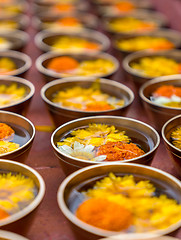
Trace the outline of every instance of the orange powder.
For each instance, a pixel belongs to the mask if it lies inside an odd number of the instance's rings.
[[[117,161],[122,160],[135,158],[144,154],[144,151],[137,146],[136,144],[132,143],[124,143],[120,141],[116,142],[109,142],[104,145],[100,146],[97,154],[98,156],[101,155],[105,155],[107,156],[105,161]]]
[[[69,4],[57,4],[59,5],[55,5],[55,10],[59,12],[63,12],[72,11],[73,10],[73,6]]]
[[[115,6],[118,10],[122,12],[122,11],[125,12],[130,11],[136,8],[135,7],[135,6],[130,2],[125,1],[115,4]]]
[[[124,229],[126,229],[131,225],[132,221],[132,217],[130,212],[124,207],[116,203],[110,201],[106,199],[98,198],[93,198],[85,201],[79,206],[76,212],[76,216],[81,220],[93,226],[103,229],[111,231],[120,231]]]
[[[175,87],[171,85],[164,85],[160,87],[155,91],[153,92],[153,96],[157,97],[162,96],[170,98],[173,95],[177,95],[175,96],[181,97],[181,87]]]
[[[108,103],[104,102],[97,102],[93,103],[90,103],[86,105],[86,107],[85,111],[101,111],[110,110],[114,108],[112,107],[111,107]]]
[[[6,124],[4,123],[0,123],[0,140],[6,139],[12,135],[13,133],[14,135],[14,130]]]
[[[76,25],[80,23],[81,22],[77,21],[79,20],[73,17],[64,17],[66,18],[59,19],[58,22],[59,23],[62,25],[67,26],[72,26]]]
[[[10,216],[7,212],[2,209],[0,209],[0,219],[2,219],[6,218]]]
[[[53,59],[48,63],[47,68],[54,71],[59,72],[66,72],[76,69],[79,65],[78,61],[77,61],[74,59],[70,57],[66,56],[61,56],[63,57],[57,57]]]

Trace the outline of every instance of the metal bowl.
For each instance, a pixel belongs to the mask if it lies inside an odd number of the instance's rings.
[[[88,51],[92,53],[96,53],[102,51],[104,51],[108,49],[110,45],[110,41],[108,37],[105,35],[97,31],[91,30],[85,30],[81,32],[69,32],[55,31],[57,32],[47,31],[46,30],[39,32],[35,37],[35,43],[39,49],[40,49],[45,52],[49,51],[53,51],[61,53],[83,53]],[[70,49],[71,50],[58,49],[57,47],[57,49],[52,46],[54,42],[63,36],[70,37],[75,37],[81,39],[87,40],[100,45],[100,49],[98,50],[89,50],[91,51],[79,48],[81,49],[75,51]]]
[[[19,30],[8,30],[6,31],[1,32],[0,30],[0,38],[3,38],[7,40],[9,44],[6,46],[5,47],[0,45],[0,51],[9,49],[16,50],[20,50],[26,45],[29,40],[29,36],[26,32]]]
[[[57,156],[60,161],[61,166],[65,174],[71,173],[81,168],[92,165],[102,164],[103,163],[84,160],[78,159],[67,155],[61,152],[57,147],[57,143],[64,135],[72,130],[80,127],[87,126],[91,123],[102,124],[113,125],[126,131],[130,137],[136,137],[138,142],[142,144],[145,148],[145,154],[139,157],[133,159],[120,161],[123,163],[131,163],[150,164],[158,147],[160,141],[159,134],[150,126],[140,121],[133,119],[124,117],[108,116],[92,116],[94,117],[89,117],[77,119],[64,124],[57,128],[53,133],[51,137],[51,143],[53,147],[55,155]]]
[[[154,127],[159,131],[161,131],[161,129],[165,122],[169,119],[179,114],[181,114],[181,108],[175,108],[156,104],[150,100],[150,97],[155,90],[159,87],[163,85],[171,85],[179,87],[181,87],[181,75],[173,75],[169,76],[159,77],[147,82],[148,83],[143,84],[141,88],[140,89],[139,94],[143,103],[143,105],[149,117],[152,121]]]
[[[105,25],[103,26],[106,31],[112,34],[114,34],[118,35],[122,37],[126,36],[130,36],[130,35],[139,33],[138,31],[122,32],[118,32],[114,30],[109,27],[109,23],[115,19],[121,19],[127,17],[135,18],[141,20],[147,21],[155,24],[156,29],[155,30],[147,31],[147,33],[156,31],[157,29],[166,25],[168,21],[167,20],[165,16],[160,13],[155,12],[146,10],[135,10],[135,11],[129,14],[121,15],[106,16],[105,15],[103,23]]]
[[[113,47],[119,52],[121,56],[125,57],[132,53],[137,52],[139,52],[137,51],[129,51],[123,50],[117,47],[117,46],[116,42],[119,40],[124,40],[129,39],[140,36],[160,37],[162,37],[169,40],[171,42],[172,42],[175,48],[179,48],[181,45],[181,33],[177,31],[169,29],[158,29],[158,30],[151,33],[133,34],[129,36],[118,36],[114,38],[113,43]],[[135,55],[130,55],[130,58],[126,58],[124,62],[124,67],[126,71],[128,70],[126,67],[127,64],[129,64],[128,61],[130,61],[132,56],[134,57]],[[143,51],[139,51],[140,52],[141,55]],[[156,53],[154,50],[153,53],[153,54]],[[156,51],[158,52],[160,51]],[[150,52],[151,54],[151,51]]]
[[[0,239],[3,240],[28,240],[28,239],[24,237],[19,235],[20,234],[16,234],[12,232],[1,230],[0,231]]]
[[[60,126],[61,124],[71,120],[76,119],[82,117],[102,115],[116,115],[120,116],[120,115],[124,116],[134,99],[134,94],[129,88],[122,84],[108,79],[99,79],[100,83],[100,88],[102,92],[116,97],[125,101],[124,106],[112,110],[100,111],[96,112],[94,111],[89,111],[74,110],[62,107],[52,102],[52,95],[61,90],[73,87],[78,86],[85,88],[89,88],[96,79],[97,78],[83,77],[75,77],[73,78],[68,78],[56,80],[45,85],[41,90],[41,96],[46,104],[56,126]]]
[[[11,160],[20,162],[24,162],[28,155],[35,137],[35,128],[31,121],[24,117],[15,113],[10,112],[6,111],[1,111],[0,109],[0,121],[1,123],[5,123],[12,127],[15,131],[15,132],[18,136],[17,137],[18,141],[15,141],[19,143],[20,143],[20,147],[17,149],[11,152],[8,152],[0,155],[1,158],[6,158]]]
[[[27,55],[23,53],[16,51],[10,50],[6,50],[8,51],[0,51],[0,59],[4,57],[10,58],[16,65],[17,67],[17,69],[8,72],[8,73],[2,75],[14,75],[23,76],[30,68],[32,64],[31,58]]]
[[[82,190],[91,188],[95,182],[105,177],[111,172],[118,176],[130,175],[131,174],[140,180],[148,180],[152,182],[159,190],[159,192],[167,194],[171,198],[175,199],[181,204],[181,182],[177,179],[171,175],[165,172],[158,169],[152,167],[144,166],[137,164],[124,164],[113,163],[111,164],[105,164],[94,166],[87,167],[75,172],[69,176],[63,181],[58,190],[57,199],[60,208],[64,215],[68,221],[77,239],[92,240],[102,239],[102,237],[108,237],[112,236],[114,240],[115,239],[131,239],[129,240],[151,239],[171,232],[175,230],[181,226],[181,220],[175,224],[171,225],[165,229],[142,233],[130,233],[116,232],[108,231],[97,228],[85,223],[77,218],[70,209],[72,206],[77,207],[81,200],[79,192],[83,191]]]
[[[76,13],[68,14],[63,14],[58,16],[56,15],[54,16],[46,14],[39,17],[34,17],[33,22],[34,26],[39,30],[44,30],[57,31],[61,30],[69,32],[74,32],[85,31],[85,27],[86,28],[96,29],[98,25],[98,18],[95,16],[91,14],[79,12],[74,12]],[[76,27],[66,26],[64,27],[60,26],[56,26],[55,28],[54,24],[60,19],[64,18],[67,17],[72,17],[76,18],[81,22],[82,26],[83,27]]]
[[[171,138],[171,132],[177,127],[181,126],[181,115],[174,115],[176,116],[172,118],[167,121],[162,128],[162,131],[161,131],[164,142],[165,145],[174,163],[178,174],[181,176],[181,149],[177,148],[170,142]]]
[[[36,63],[36,67],[40,73],[41,72],[44,75],[46,83],[47,82],[49,82],[58,78],[62,78],[63,77],[61,73],[58,73],[50,70],[46,67],[49,62],[54,58],[62,56],[69,56],[74,58],[78,61],[89,60],[93,60],[101,58],[104,59],[112,61],[114,65],[115,66],[113,70],[106,74],[99,73],[95,75],[91,76],[92,77],[105,77],[113,75],[119,68],[120,65],[117,59],[114,57],[108,54],[104,53],[91,54],[86,53],[82,54],[62,54],[53,52],[50,52],[43,54],[37,58]]]
[[[5,171],[6,172],[16,172],[21,173],[26,176],[32,178],[38,189],[38,193],[34,200],[26,207],[20,210],[16,213],[7,218],[0,221],[0,225],[2,231],[3,230],[13,231],[17,233],[24,233],[28,232],[29,229],[34,217],[36,213],[35,210],[43,199],[45,192],[45,184],[43,179],[37,171],[30,167],[24,164],[15,162],[8,160],[0,159],[0,166],[1,172]],[[15,240],[16,238],[15,239],[13,235],[9,234],[10,239]],[[3,236],[1,230],[0,232],[0,237]],[[9,239],[7,234],[7,237],[4,239]],[[24,240],[24,238],[21,239]],[[17,238],[20,239],[22,238]]]
[[[8,17],[4,16],[0,16],[0,31],[5,32],[3,31],[7,31],[7,29],[14,29],[12,30],[18,29],[22,30],[26,29],[26,28],[28,25],[30,20],[28,16],[24,14],[17,14],[19,15],[11,16],[12,17],[6,16]],[[9,26],[7,23],[9,22],[12,22],[18,26],[15,27]],[[5,24],[5,26],[2,25]]]
[[[175,50],[165,51],[161,51],[157,52],[153,51],[140,51],[130,54],[126,57],[123,60],[123,68],[125,72],[126,72],[129,79],[132,80],[135,85],[135,86],[138,90],[141,86],[143,84],[149,80],[153,79],[154,78],[150,76],[146,76],[137,70],[132,68],[131,65],[132,63],[137,62],[143,58],[146,57],[155,57],[159,56],[169,58],[174,60],[177,62],[181,62],[181,51],[179,50],[173,49]]]
[[[1,106],[0,105],[0,110],[8,111],[13,112],[20,114],[25,115],[29,107],[29,105],[33,96],[35,92],[35,88],[33,84],[25,79],[11,76],[0,76],[0,86],[3,85],[9,86],[14,83],[17,84],[18,87],[24,87],[26,92],[24,97],[22,99],[18,100],[15,102]]]

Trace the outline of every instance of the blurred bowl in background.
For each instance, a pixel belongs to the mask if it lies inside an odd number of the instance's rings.
[[[20,162],[24,162],[28,155],[35,137],[35,128],[31,121],[24,117],[15,113],[10,112],[6,111],[1,111],[0,109],[0,123],[4,123],[11,127],[14,131],[14,136],[13,143],[18,144],[19,144],[19,147],[12,151],[3,153],[1,154],[0,155],[1,158],[6,158],[15,161]],[[1,150],[3,149],[3,145],[1,143]]]
[[[1,61],[0,67],[0,71],[1,75],[17,75],[23,77],[25,73],[29,70],[32,64],[31,58],[27,55],[23,53],[16,51],[11,50],[7,50],[5,51],[0,51],[0,63]]]
[[[11,99],[10,97],[8,102],[8,94],[12,94],[9,92],[9,93],[2,92],[0,91],[0,110],[8,111],[13,112],[20,114],[25,115],[28,110],[31,100],[35,92],[35,88],[33,84],[25,79],[11,76],[0,76],[0,90],[3,84],[4,86],[8,87],[12,87],[12,85],[14,85],[18,88],[16,89],[24,88],[24,93],[17,99],[12,101],[12,97]],[[14,98],[15,93],[15,92],[16,91],[12,92],[14,94],[13,96]]]
[[[173,65],[173,64],[168,65],[163,65],[163,62],[160,62],[159,71],[158,70],[158,65],[156,70],[156,64],[154,64],[154,65],[150,63],[150,67],[148,64],[148,71],[150,71],[150,69],[155,69],[155,75],[153,76],[146,74],[145,73],[144,69],[136,69],[132,67],[133,64],[137,64],[144,59],[154,59],[158,57],[164,58],[171,59],[179,64],[180,62],[181,64],[181,51],[179,50],[173,49],[175,50],[165,51],[144,51],[140,51],[130,54],[126,57],[123,60],[123,68],[124,70],[127,74],[127,78],[131,80],[132,80],[135,85],[135,86],[138,90],[141,86],[141,85],[152,79],[156,77],[160,77],[160,73],[164,72],[164,67],[165,69],[165,74],[162,75],[173,75],[177,74],[176,70]],[[178,75],[179,73],[179,67],[178,69]]]
[[[10,160],[0,159],[0,165],[1,173],[10,173],[17,174],[19,173],[23,175],[32,179],[35,185],[37,193],[36,195],[29,204],[21,209],[15,213],[4,219],[1,219],[0,223],[0,227],[1,227],[0,234],[0,238],[5,237],[2,239],[13,240],[20,239],[24,240],[24,238],[15,238],[15,234],[11,233],[5,235],[4,231],[1,231],[1,230],[4,230],[12,231],[18,233],[24,234],[28,232],[35,216],[36,215],[36,211],[35,210],[41,202],[44,196],[45,192],[45,184],[43,179],[37,171],[30,167],[24,164],[11,161]],[[17,191],[24,191],[21,188]],[[23,200],[24,196],[22,196],[21,200]],[[18,203],[18,199],[17,199],[17,205]],[[15,187],[17,189],[15,184],[14,188]],[[14,194],[15,197],[15,191],[13,194]],[[11,190],[10,193],[8,194],[11,194]],[[18,182],[17,187],[19,183]]]
[[[66,31],[70,33],[70,32],[74,32],[85,31],[85,28],[96,29],[98,25],[98,18],[95,16],[91,14],[80,12],[74,12],[76,13],[68,14],[63,14],[58,16],[56,15],[54,16],[50,15],[50,16],[46,13],[43,17],[43,15],[39,17],[34,17],[33,22],[34,26],[39,30],[59,31],[61,30],[65,32]]]
[[[61,106],[59,104],[52,101],[54,95],[59,91],[70,89],[76,86],[83,88],[90,88],[97,78],[85,77],[71,77],[73,78],[68,78],[56,80],[45,85],[41,90],[41,96],[46,104],[56,126],[60,126],[61,124],[71,120],[76,119],[82,117],[102,115],[111,115],[124,116],[134,99],[134,94],[129,88],[122,84],[108,79],[99,79],[100,89],[102,93],[124,100],[123,106],[117,107],[115,109],[100,111],[85,111],[77,109],[72,109],[67,107]]]
[[[150,239],[154,239],[159,240],[156,237],[172,232],[177,229],[181,226],[181,221],[176,222],[178,223],[173,224],[166,228],[152,231],[147,231],[143,233],[125,233],[125,231],[116,232],[104,230],[90,225],[82,221],[76,217],[74,212],[78,206],[84,199],[82,192],[92,188],[96,181],[99,181],[104,178],[110,173],[114,173],[117,177],[118,176],[122,177],[126,175],[133,175],[137,181],[143,180],[147,180],[151,182],[156,187],[157,191],[157,196],[161,194],[165,194],[170,198],[175,199],[179,204],[181,201],[181,185],[180,181],[171,175],[161,170],[151,167],[141,165],[137,164],[115,163],[110,164],[105,164],[94,166],[87,167],[73,173],[64,180],[60,186],[58,190],[57,198],[58,204],[61,210],[68,221],[75,235],[76,239],[92,240],[103,239],[102,237],[110,237],[110,239],[128,239],[133,240]],[[101,198],[100,194],[98,198]],[[102,198],[106,198],[103,195]],[[167,239],[165,236],[165,240]]]
[[[143,103],[143,105],[154,127],[159,131],[161,131],[161,129],[166,121],[171,118],[179,114],[181,114],[181,108],[177,107],[172,107],[166,106],[156,103],[152,102],[150,98],[153,94],[153,92],[161,86],[166,85],[171,85],[177,87],[181,87],[181,75],[170,75],[172,76],[167,76],[159,77],[149,81],[142,85],[139,92],[140,97]]]
[[[165,16],[160,13],[150,11],[142,10],[135,10],[133,13],[127,14],[123,16],[119,15],[107,16],[104,17],[103,26],[105,30],[106,31],[111,34],[122,36],[129,36],[133,34],[146,33],[152,32],[157,30],[161,27],[167,25],[167,20]]]
[[[9,49],[14,50],[22,50],[22,48],[26,45],[29,40],[29,36],[26,32],[19,30],[8,30],[6,31],[0,31],[0,50],[5,50]]]
[[[120,57],[126,57],[128,54],[136,52],[141,50],[151,50],[154,52],[153,53],[165,50],[171,50],[175,48],[179,48],[181,45],[181,33],[177,31],[168,29],[158,29],[158,30],[151,33],[133,34],[129,36],[116,36],[113,41],[113,47],[120,53]],[[160,45],[159,39],[158,44],[157,46],[155,42],[153,46],[150,46],[151,44],[147,47],[147,44],[143,45],[142,41],[146,42],[145,38],[152,39],[155,41],[155,38],[162,39],[163,42],[164,40],[164,46],[163,43]],[[119,47],[119,42],[120,44],[123,40],[125,44],[126,43],[130,43],[129,48],[129,50],[127,46],[123,48]],[[135,38],[137,42],[137,44],[133,44],[132,42]],[[139,44],[137,39],[141,39],[139,38],[143,39]]]
[[[170,119],[163,125],[162,130],[162,135],[164,142],[165,145],[173,161],[176,170],[179,175],[180,177],[181,175],[181,149],[178,148],[172,144],[171,139],[172,141],[171,136],[172,132],[178,128],[181,127],[181,115],[176,115],[176,116]],[[178,136],[179,138],[179,135]]]
[[[65,174],[67,175],[81,168],[92,165],[102,164],[104,162],[99,162],[79,159],[66,154],[59,150],[57,146],[57,142],[58,142],[69,132],[73,130],[87,126],[90,124],[105,124],[110,126],[114,126],[117,128],[127,132],[127,134],[131,139],[133,136],[135,144],[137,142],[146,153],[136,158],[118,161],[116,162],[127,163],[131,163],[150,164],[154,156],[159,144],[160,140],[158,133],[150,126],[140,121],[133,119],[124,117],[108,116],[92,116],[94,117],[89,117],[77,119],[64,124],[57,128],[53,133],[51,137],[51,143],[53,147],[55,154],[60,161],[61,166]]]
[[[85,53],[89,52],[92,53],[96,53],[101,51],[105,51],[109,48],[110,44],[110,42],[109,38],[105,35],[97,31],[91,30],[85,30],[81,32],[76,33],[69,31],[71,32],[66,32],[58,31],[54,32],[45,30],[40,32],[35,36],[35,43],[39,49],[40,49],[45,52],[50,51],[52,51],[62,53]],[[84,42],[87,41],[87,43]]]
[[[120,65],[119,64],[118,60],[114,57],[113,56],[106,53],[100,53],[92,54],[88,53],[80,54],[62,54],[53,52],[50,52],[43,54],[37,58],[36,63],[36,67],[40,73],[41,72],[44,76],[46,82],[49,82],[56,79],[56,78],[71,77],[79,76],[94,77],[107,77],[112,75],[117,71],[118,71]],[[59,72],[48,69],[48,67],[52,61],[52,60],[62,57],[67,57],[72,59],[78,62],[78,66],[75,70],[74,72]],[[80,72],[80,68],[81,70],[81,75]],[[87,64],[88,60],[89,64]],[[84,63],[85,61],[86,63],[85,65]]]
[[[19,15],[11,16],[12,17],[6,16],[8,17],[4,16],[0,16],[0,32],[3,32],[9,30],[7,29],[14,30],[16,29],[25,30],[28,25],[30,20],[28,16],[24,14],[17,14]]]
[[[12,232],[1,230],[0,231],[0,239],[3,240],[1,239],[6,240],[28,240],[28,239],[24,237],[19,235],[20,234],[16,234]]]

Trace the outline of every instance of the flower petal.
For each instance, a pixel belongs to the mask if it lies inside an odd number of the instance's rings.
[[[59,150],[66,154],[70,155],[73,151],[73,150],[70,146],[66,145],[61,145],[63,146],[58,146]]]
[[[92,152],[94,148],[94,146],[92,145],[86,145],[84,149],[84,151],[92,153]]]
[[[75,152],[77,150],[82,150],[84,148],[84,144],[82,144],[77,141],[75,141],[74,144],[74,148]]]
[[[93,161],[100,162],[106,159],[107,156],[105,155],[102,155],[98,156],[92,159]]]

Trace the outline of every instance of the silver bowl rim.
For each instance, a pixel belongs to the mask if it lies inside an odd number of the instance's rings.
[[[57,85],[69,82],[69,83],[72,82],[72,84],[78,82],[93,82],[98,78],[94,77],[80,77],[76,76],[78,77],[73,77],[58,79],[50,82],[44,85],[41,89],[40,94],[42,99],[49,105],[57,108],[66,110],[70,112],[88,113],[92,113],[95,111],[88,111],[90,112],[85,111],[69,109],[65,107],[60,106],[55,103],[54,103],[47,98],[46,98],[45,94],[48,89],[55,85]],[[130,88],[123,84],[109,79],[104,78],[99,78],[99,79],[100,81],[100,85],[105,83],[116,86],[118,88],[122,89],[127,92],[130,98],[128,102],[124,105],[121,107],[116,108],[111,110],[98,111],[97,113],[99,114],[100,113],[113,112],[113,114],[115,110],[119,110],[123,109],[131,104],[134,100],[134,94]]]
[[[163,126],[161,130],[161,134],[165,143],[169,146],[177,151],[181,152],[181,149],[180,149],[176,147],[168,141],[165,135],[165,130],[168,125],[173,121],[176,119],[177,119],[181,118],[181,113],[180,115],[176,115],[176,116],[168,120]]]
[[[37,195],[33,201],[26,207],[24,208],[20,211],[14,214],[8,218],[0,221],[0,226],[4,226],[8,224],[12,223],[20,219],[30,213],[39,205],[43,198],[45,193],[45,183],[42,177],[36,170],[32,168],[27,165],[17,162],[16,162],[9,160],[4,159],[0,159],[0,163],[6,162],[7,163],[20,166],[20,167],[24,168],[33,174],[37,178],[40,185],[38,194]]]
[[[2,112],[2,114],[4,113],[9,115],[10,117],[11,115],[24,120],[31,126],[32,130],[32,135],[30,135],[30,139],[27,142],[17,149],[11,152],[3,153],[5,154],[0,154],[0,158],[7,157],[8,157],[8,155],[12,154],[13,152],[13,154],[21,150],[32,142],[35,136],[35,127],[31,121],[27,118],[26,118],[23,116],[12,112],[0,110],[0,115]]]
[[[3,80],[16,83],[21,83],[21,84],[26,86],[29,87],[30,91],[26,96],[19,100],[14,103],[7,104],[2,106],[0,106],[0,110],[4,110],[2,109],[10,107],[17,105],[26,101],[31,98],[34,94],[35,92],[35,88],[33,84],[29,81],[23,78],[11,76],[7,76],[7,74],[5,77],[0,75],[0,86],[1,84],[1,80]]]
[[[141,77],[145,79],[151,79],[156,78],[158,77],[145,76],[138,71],[133,69],[130,65],[129,65],[131,61],[134,61],[138,59],[138,58],[140,59],[146,57],[162,56],[167,57],[167,53],[169,56],[169,58],[171,58],[171,54],[175,52],[177,52],[181,54],[181,50],[177,49],[175,49],[171,50],[156,51],[146,50],[136,51],[127,55],[123,60],[122,65],[123,65],[123,69],[130,74],[131,74],[137,77]]]
[[[20,60],[24,62],[24,65],[23,66],[12,71],[9,71],[8,74],[3,74],[3,76],[12,75],[18,75],[23,73],[29,69],[32,65],[32,61],[30,57],[26,54],[18,51],[10,50],[3,50],[5,51],[0,51],[0,58],[1,56],[4,57],[9,57],[9,58],[13,57]]]
[[[61,73],[59,73],[46,69],[48,68],[43,67],[42,63],[46,60],[47,60],[52,57],[67,56],[75,57],[76,59],[76,56],[83,56],[94,57],[97,59],[99,58],[108,59],[113,62],[114,66],[114,70],[110,71],[110,73],[102,74],[97,75],[96,77],[104,77],[110,75],[114,73],[118,70],[120,65],[118,60],[113,56],[107,53],[103,52],[96,53],[72,54],[63,54],[56,52],[48,52],[41,55],[37,58],[35,63],[36,67],[37,68],[40,73],[41,71],[41,73],[54,78],[61,78]]]
[[[93,232],[94,234],[106,236],[110,236],[110,232],[112,235],[118,235],[118,232],[113,232],[99,229],[90,225],[85,223],[77,218],[69,209],[66,205],[64,199],[64,193],[66,186],[69,182],[70,181],[79,174],[91,170],[89,169],[101,168],[99,167],[110,166],[130,166],[130,165],[134,168],[150,169],[150,170],[162,175],[170,179],[175,183],[181,188],[181,183],[177,178],[166,172],[162,170],[152,167],[139,164],[131,163],[132,164],[126,163],[111,163],[107,164],[97,165],[85,167],[79,170],[78,170],[66,177],[60,185],[58,189],[57,196],[57,200],[59,207],[63,213],[66,217],[71,222],[80,228],[85,230],[89,232]],[[142,239],[147,239],[153,237],[157,237],[175,230],[181,225],[181,219],[180,221],[176,223],[169,227],[169,230],[156,230],[151,232],[145,233],[135,234],[137,233],[129,234],[120,234],[122,240],[123,239],[129,239],[131,240],[136,239],[134,240],[139,239],[142,237]],[[114,237],[114,238],[119,240],[119,235],[118,238]]]
[[[54,130],[54,131],[51,136],[51,144],[54,150],[59,153],[63,155],[65,157],[67,157],[73,160],[80,161],[78,162],[86,163],[90,165],[92,164],[97,165],[101,164],[102,166],[102,162],[93,162],[89,160],[84,160],[73,157],[64,153],[60,151],[54,143],[54,138],[57,132],[61,129],[68,125],[70,125],[73,123],[83,121],[89,119],[91,120],[96,119],[101,119],[99,120],[106,118],[112,119],[127,120],[127,121],[139,123],[141,125],[143,125],[151,130],[156,135],[157,141],[154,147],[146,153],[145,154],[135,158],[121,161],[123,163],[127,163],[131,162],[138,160],[144,156],[144,157],[155,151],[158,147],[160,143],[160,137],[158,133],[154,128],[147,124],[138,120],[131,118],[126,117],[105,115],[106,116],[103,115],[99,116],[95,116],[79,118],[68,122],[63,124]],[[114,163],[120,163],[120,161],[114,161]],[[105,164],[109,164],[109,162],[105,162]]]
[[[61,52],[59,53],[63,52],[61,50],[52,48],[51,46],[43,42],[43,39],[47,37],[62,35],[72,36],[76,36],[79,38],[83,38],[90,37],[90,39],[98,41],[101,46],[101,48],[100,50],[96,50],[90,51],[95,53],[107,50],[110,46],[111,43],[110,42],[109,38],[104,34],[98,31],[84,28],[81,32],[73,32],[57,30],[58,31],[43,30],[36,34],[34,40],[35,43],[38,48],[44,51]],[[85,51],[81,51],[81,53],[83,52]]]
[[[162,109],[169,109],[174,111],[175,110],[181,110],[181,108],[177,107],[173,107],[161,105],[162,104],[157,104],[153,102],[146,97],[145,96],[143,92],[144,92],[145,88],[149,87],[149,86],[154,84],[157,83],[161,83],[161,81],[164,85],[164,82],[169,81],[170,81],[171,84],[171,82],[176,80],[180,80],[181,83],[181,74],[176,74],[178,75],[173,75],[163,76],[151,79],[152,80],[148,80],[148,82],[146,82],[140,87],[139,91],[139,95],[142,101],[143,101],[149,104],[150,105],[155,106]]]
[[[3,230],[0,230],[0,238],[5,238],[7,240],[30,240],[26,238],[25,237],[15,233]]]

